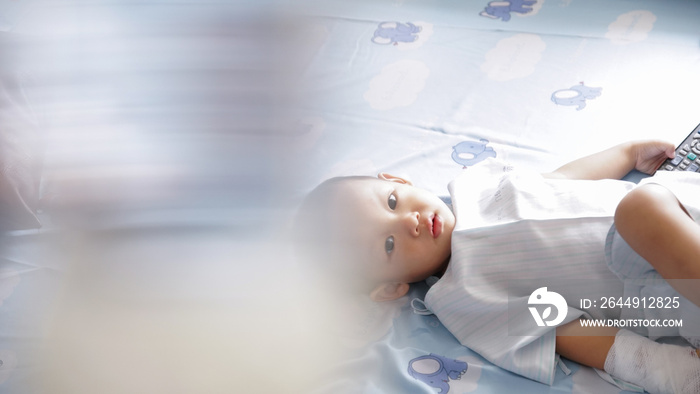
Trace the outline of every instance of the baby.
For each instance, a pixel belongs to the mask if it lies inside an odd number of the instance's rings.
[[[629,285],[643,279],[663,277],[674,287],[665,286],[691,309],[700,304],[700,287],[691,285],[687,279],[700,279],[700,262],[693,257],[700,254],[700,228],[678,196],[696,196],[700,186],[699,174],[670,172],[645,180],[639,185],[617,181],[633,169],[649,174],[675,154],[672,144],[659,141],[629,142],[574,161],[548,174],[521,173],[492,160],[470,169],[450,184],[454,212],[442,199],[400,177],[382,173],[376,177],[345,177],[328,180],[311,192],[300,209],[300,235],[313,245],[315,257],[325,262],[324,271],[337,280],[336,284],[363,292],[376,301],[394,300],[407,294],[411,284],[433,276],[441,277],[426,295],[425,304],[460,341],[498,366],[549,385],[553,382],[556,353],[579,363],[603,370],[615,378],[658,393],[700,393],[700,354],[694,348],[658,343],[642,335],[654,336],[654,332],[582,325],[582,318],[624,318],[628,312],[619,308],[581,308],[579,300],[596,297],[601,291],[612,296],[643,296],[644,287]],[[557,290],[569,304],[566,319],[555,327],[537,326],[510,336],[508,326],[522,327],[530,317],[526,312],[519,320],[509,312],[510,305],[526,305],[536,282],[558,285]],[[684,185],[693,185],[690,191],[684,191]]]

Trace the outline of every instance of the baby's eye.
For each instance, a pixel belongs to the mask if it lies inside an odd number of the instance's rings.
[[[395,209],[397,204],[397,199],[393,192],[389,197],[388,200],[388,205],[391,210],[393,210]]]
[[[387,254],[391,254],[394,249],[394,237],[392,236],[390,236],[386,239],[385,244],[385,250]]]

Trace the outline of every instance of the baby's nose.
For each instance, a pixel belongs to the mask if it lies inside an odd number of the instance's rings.
[[[420,214],[417,212],[410,212],[405,216],[404,223],[410,234],[417,237],[420,233],[419,225],[420,223]]]

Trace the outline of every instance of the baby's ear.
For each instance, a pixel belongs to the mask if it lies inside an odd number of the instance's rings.
[[[376,302],[389,301],[395,300],[403,296],[407,293],[410,288],[410,285],[406,283],[383,283],[378,285],[375,289],[371,291],[370,296],[371,299]]]
[[[400,183],[409,185],[413,185],[411,181],[401,177],[393,175],[383,172],[381,172],[376,176],[380,179],[388,181]]]

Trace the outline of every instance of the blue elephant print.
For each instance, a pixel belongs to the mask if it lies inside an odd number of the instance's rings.
[[[571,106],[576,106],[578,111],[579,111],[586,107],[586,100],[594,99],[601,95],[602,88],[593,88],[585,86],[583,83],[573,86],[568,89],[557,90],[552,94],[551,99],[556,105]]]
[[[426,356],[422,356],[412,359],[409,363],[408,368],[408,372],[413,378],[440,390],[439,393],[443,394],[448,393],[450,389],[449,382],[450,379],[455,380],[459,379],[468,370],[468,364],[463,361],[448,358],[431,353]]]
[[[406,43],[410,43],[416,41],[418,37],[417,33],[421,32],[421,27],[409,22],[405,23],[397,22],[381,22],[375,31],[371,42],[382,45],[391,45],[389,44],[397,45],[401,42]]]
[[[494,19],[502,19],[505,23],[511,19],[511,12],[515,12],[525,14],[532,11],[532,5],[536,4],[537,0],[510,0],[506,1],[490,1],[480,15]]]
[[[486,146],[490,142],[485,139],[481,139],[478,141],[464,141],[459,143],[453,147],[452,158],[456,163],[460,164],[464,167],[472,166],[484,160],[489,157],[496,157],[497,155],[493,148]]]

